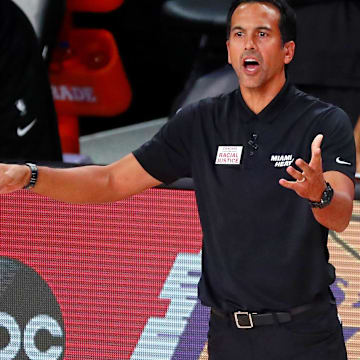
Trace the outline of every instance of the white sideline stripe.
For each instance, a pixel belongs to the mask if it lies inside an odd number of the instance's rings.
[[[104,131],[80,137],[79,141],[80,145],[80,153],[85,156],[89,157],[96,164],[107,164],[120,159],[120,158],[136,149],[151,138],[166,122],[168,118],[162,118],[160,119],[152,120],[119,128]]]
[[[167,120],[167,118],[163,118],[159,119],[153,120],[118,128],[104,131],[93,134],[81,136],[81,142],[85,142],[98,139],[102,139],[108,137],[108,136],[123,135],[155,127],[156,128],[161,127]]]

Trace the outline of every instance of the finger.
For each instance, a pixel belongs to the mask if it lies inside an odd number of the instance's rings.
[[[321,144],[323,139],[323,135],[322,134],[318,134],[314,139],[311,145],[311,151],[312,155],[310,163],[310,167],[318,168],[321,167],[322,162],[321,153]]]
[[[312,177],[311,176],[314,170],[310,167],[311,166],[302,159],[300,158],[295,161],[295,165],[301,170],[302,174],[308,177]]]
[[[279,182],[280,185],[288,189],[296,191],[295,190],[296,188],[298,183],[295,181],[289,181],[284,179],[280,179]]]
[[[5,166],[0,166],[0,193],[4,194],[9,192],[16,188],[16,184],[14,184],[13,170],[12,172],[13,167]]]
[[[304,172],[299,171],[294,168],[295,167],[289,166],[286,170],[288,174],[292,176],[297,182],[302,182],[304,177]]]

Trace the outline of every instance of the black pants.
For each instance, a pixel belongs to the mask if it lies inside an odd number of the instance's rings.
[[[250,329],[238,329],[231,316],[224,318],[211,312],[208,339],[209,360],[346,360],[347,358],[342,328],[338,318],[336,305],[326,303],[317,308],[295,316],[290,323],[261,326]]]

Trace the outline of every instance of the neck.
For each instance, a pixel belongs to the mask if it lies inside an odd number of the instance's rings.
[[[277,95],[280,92],[286,81],[285,74],[279,81],[275,81],[269,82],[260,87],[252,88],[240,86],[241,93],[244,100],[248,107],[252,111],[256,114],[259,114]]]

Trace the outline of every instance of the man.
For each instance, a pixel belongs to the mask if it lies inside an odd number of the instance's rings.
[[[0,0],[0,40],[1,53],[0,64],[0,160],[5,161],[34,161],[38,160],[49,161],[62,161],[62,155],[56,114],[46,67],[41,52],[38,39],[28,18],[16,4],[9,0]]]
[[[329,286],[334,280],[334,271],[328,260],[327,239],[328,229],[343,231],[350,221],[354,191],[353,183],[355,155],[351,124],[344,112],[334,106],[323,103],[299,91],[286,81],[285,66],[291,62],[295,49],[295,15],[285,1],[273,0],[261,1],[237,0],[229,10],[228,57],[238,76],[240,88],[227,95],[205,100],[182,109],[154,138],[133,153],[111,165],[64,169],[37,168],[33,165],[0,166],[0,192],[7,192],[30,186],[37,193],[67,202],[101,202],[118,200],[164,182],[171,182],[180,177],[193,176],[200,218],[203,230],[203,271],[199,286],[199,296],[203,304],[212,308],[209,333],[209,354],[211,360],[253,359],[344,360],[346,355],[342,330]]]

